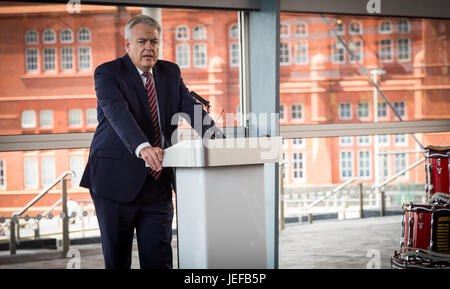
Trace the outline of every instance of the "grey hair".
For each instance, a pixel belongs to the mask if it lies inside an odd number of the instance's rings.
[[[161,33],[161,25],[154,19],[146,15],[141,14],[134,17],[126,24],[125,29],[125,38],[129,41],[131,41],[131,36],[132,32],[131,31],[134,26],[140,23],[156,28],[159,34]]]

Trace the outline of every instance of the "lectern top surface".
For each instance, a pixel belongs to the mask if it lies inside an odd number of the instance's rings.
[[[259,137],[257,138],[237,138],[194,140],[188,140],[182,141],[171,147],[164,150],[163,167],[197,167],[242,165],[251,164],[272,163],[280,161],[282,144],[281,137]]]

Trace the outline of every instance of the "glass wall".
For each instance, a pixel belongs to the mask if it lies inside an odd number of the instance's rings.
[[[280,23],[280,125],[327,124],[341,124],[379,122],[391,122],[425,120],[450,119],[449,59],[450,55],[450,21],[410,18],[393,18],[361,16],[282,13]],[[367,136],[354,136],[335,138],[310,138],[284,140],[284,159],[290,164],[284,174],[285,191],[320,190],[324,186],[336,187],[354,177],[360,178],[367,188],[394,175],[423,157],[421,146],[435,145],[448,146],[450,142],[450,133],[419,133],[412,135],[401,133],[394,135],[371,135],[369,131]],[[396,182],[413,186],[422,192],[425,180],[423,164],[396,180]]]
[[[238,12],[219,10],[195,10],[96,5],[79,5],[79,11],[70,9],[64,4],[50,4],[2,2],[0,6],[0,63],[0,135],[28,135],[66,133],[93,133],[97,125],[97,103],[93,75],[97,66],[125,55],[124,27],[133,16],[143,13],[149,14],[162,23],[160,58],[177,63],[180,67],[183,80],[190,91],[194,91],[210,103],[210,114],[219,126],[238,124],[225,122],[226,113],[236,114],[240,102]],[[34,196],[63,172],[73,168],[80,177],[88,158],[88,148],[76,149],[0,152],[0,216],[10,216],[12,211],[20,209]],[[71,180],[71,185],[77,192],[85,194],[79,198],[90,198],[88,191],[78,187],[79,179]],[[48,201],[43,207],[51,205]]]

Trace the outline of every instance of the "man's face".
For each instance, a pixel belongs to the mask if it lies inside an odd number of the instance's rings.
[[[160,43],[158,30],[154,27],[153,27],[140,23],[135,25],[132,29],[131,40],[125,39],[126,45],[126,50],[130,57],[134,65],[140,69],[145,72],[149,72],[152,67],[154,66],[158,59],[159,55],[159,45]]]

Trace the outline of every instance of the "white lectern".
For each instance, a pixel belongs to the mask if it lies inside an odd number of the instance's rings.
[[[191,140],[183,141],[165,150],[163,162],[163,167],[176,167],[177,206],[178,246],[178,260],[179,268],[186,269],[227,268],[267,268],[267,257],[264,170],[264,163],[279,162],[281,153],[281,137],[261,137],[259,138],[233,138],[210,140]]]

